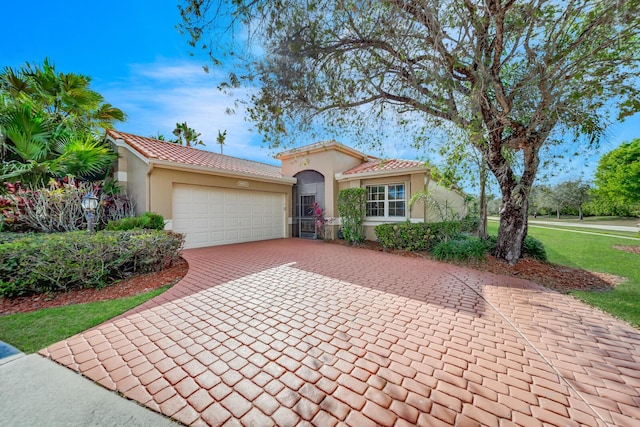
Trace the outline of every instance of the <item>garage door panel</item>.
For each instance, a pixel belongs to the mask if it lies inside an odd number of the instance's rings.
[[[209,221],[207,217],[203,217],[199,218],[195,217],[191,219],[192,222],[192,226],[193,230],[208,232],[209,228]]]
[[[221,188],[175,184],[173,191],[173,230],[186,234],[185,248],[191,248],[285,237],[286,224],[285,211],[285,194]]]
[[[225,238],[225,233],[222,229],[221,231],[214,231],[210,233],[210,235],[211,241],[216,242],[223,242]]]

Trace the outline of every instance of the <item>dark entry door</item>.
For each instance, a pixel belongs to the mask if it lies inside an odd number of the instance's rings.
[[[303,194],[299,196],[298,203],[298,222],[299,236],[303,238],[315,238],[315,226],[313,216],[314,209],[313,206],[316,200],[316,195]]]

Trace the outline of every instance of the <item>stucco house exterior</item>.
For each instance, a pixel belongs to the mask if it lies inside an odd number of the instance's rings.
[[[438,221],[442,219],[437,212],[425,209],[420,202],[408,207],[411,196],[428,188],[431,195],[444,203],[449,211],[461,216],[466,214],[465,195],[460,192],[443,188],[430,179],[429,171],[423,162],[408,160],[381,160],[334,141],[320,142],[280,153],[275,157],[281,161],[281,167],[233,157],[117,131],[109,130],[105,136],[118,151],[119,157],[114,169],[114,176],[134,200],[137,212],[152,211],[164,215],[166,228],[186,234],[185,248],[191,248],[287,237],[313,237],[315,232],[310,209],[315,201],[325,209],[325,216],[331,219],[328,225],[328,236],[335,237],[340,223],[337,204],[338,192],[344,188],[361,187],[367,190],[367,215],[365,226],[367,238],[375,240],[374,227],[382,222],[423,221]]]

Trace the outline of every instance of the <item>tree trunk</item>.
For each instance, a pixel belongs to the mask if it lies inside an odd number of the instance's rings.
[[[484,161],[480,168],[480,189],[479,212],[480,217],[478,233],[479,237],[483,239],[488,239],[487,224],[487,209],[486,190],[487,170]]]
[[[534,141],[522,148],[524,170],[521,178],[517,179],[508,161],[502,153],[502,142],[500,138],[501,132],[496,132],[491,135],[490,142],[485,153],[487,166],[497,179],[501,191],[502,201],[500,212],[500,222],[497,241],[494,254],[497,259],[503,260],[513,265],[520,259],[524,240],[527,234],[528,226],[528,200],[539,162],[538,153],[539,144]]]
[[[558,220],[562,219],[560,217],[560,207],[558,207],[557,210],[557,218]]]
[[[494,255],[499,259],[507,260],[512,266],[521,258],[523,241],[527,234],[528,224],[528,207],[526,201],[522,203],[516,203],[512,200],[503,200],[503,206],[501,210],[500,222],[497,241]]]
[[[578,207],[579,215],[579,220],[583,220],[583,214],[582,207],[580,206]]]

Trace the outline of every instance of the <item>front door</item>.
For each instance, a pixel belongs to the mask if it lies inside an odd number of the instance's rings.
[[[298,223],[299,237],[306,238],[312,238],[316,237],[315,228],[315,222],[313,218],[314,209],[313,206],[316,200],[316,194],[304,194],[299,196],[298,205]]]

